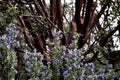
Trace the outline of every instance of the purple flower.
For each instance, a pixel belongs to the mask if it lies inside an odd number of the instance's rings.
[[[73,54],[72,50],[68,50],[68,52],[69,54]]]
[[[104,77],[104,75],[106,74],[102,73],[98,76],[102,77],[102,80],[104,80],[105,75]]]
[[[9,27],[6,29],[9,34],[13,33],[12,32],[12,29]]]
[[[86,67],[90,65],[88,64],[87,62],[85,65]]]
[[[58,69],[58,77],[60,74],[60,69]]]
[[[73,69],[71,68],[73,67],[69,66],[69,70]]]
[[[81,76],[80,80],[84,80],[85,79]]]
[[[77,50],[75,47],[74,51],[74,55],[77,56],[78,51]]]
[[[38,75],[40,72],[39,68],[37,71]]]
[[[7,55],[6,60],[10,60],[10,57],[8,56]]]
[[[68,74],[68,70],[64,71],[63,74],[64,78],[66,78]]]
[[[4,34],[1,38],[1,40],[5,40],[7,36]]]
[[[26,71],[31,72],[31,69],[27,68],[26,67]]]
[[[42,76],[44,76],[45,78],[46,73],[44,72],[42,72]]]
[[[11,41],[8,37],[7,41],[7,45],[10,45]]]
[[[84,68],[82,71],[82,76],[84,76],[85,72]]]
[[[41,56],[42,55],[40,51],[39,53],[38,51],[37,56]]]
[[[92,78],[92,80],[95,80],[95,78]]]
[[[24,60],[27,60],[29,57],[27,55],[23,55]]]
[[[77,66],[76,63],[73,63],[73,65],[76,69]]]
[[[94,68],[95,68],[93,63],[90,63],[90,64],[94,70]]]

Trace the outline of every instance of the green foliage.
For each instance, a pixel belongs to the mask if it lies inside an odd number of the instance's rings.
[[[106,46],[105,47],[100,47],[99,43],[97,43],[97,39],[102,38],[106,37],[107,34],[109,30],[109,26],[112,26],[116,18],[116,16],[118,17],[119,12],[116,7],[111,7],[109,13],[112,14],[108,17],[108,21],[106,22],[101,23],[102,25],[102,30],[96,30],[92,32],[92,38],[93,38],[89,44],[86,43],[82,49],[78,49],[78,45],[77,45],[80,34],[76,33],[73,37],[74,38],[72,42],[69,46],[61,46],[60,43],[61,34],[62,32],[55,29],[54,28],[52,32],[54,37],[54,41],[52,43],[49,38],[46,40],[46,44],[47,52],[51,54],[53,63],[52,64],[52,69],[51,66],[51,62],[48,62],[46,66],[43,63],[43,54],[40,54],[42,53],[36,51],[36,49],[33,50],[29,49],[29,48],[25,41],[23,36],[21,27],[18,25],[19,23],[17,16],[28,12],[25,9],[25,7],[20,7],[22,6],[17,4],[14,5],[9,2],[1,2],[0,0],[0,78],[2,78],[2,80],[15,80],[16,77],[20,80],[26,80],[26,76],[27,77],[31,80],[60,80],[64,78],[64,80],[111,80],[115,78],[116,76],[120,76],[120,71],[116,72],[114,70],[109,62],[104,58],[103,57],[104,53],[102,52],[108,52]],[[98,58],[103,62],[107,64],[106,65],[102,65],[97,61],[89,63],[84,63],[83,64],[84,60],[89,60],[93,55],[94,54],[90,51],[85,58],[82,54],[86,52],[91,48],[90,44],[92,44],[93,50],[95,52],[99,52]],[[70,20],[72,20],[73,10],[72,11],[71,6],[73,7],[72,2],[68,4],[66,3],[62,6],[64,6],[64,12],[67,17]],[[66,34],[69,33],[69,24],[66,23],[66,20],[65,23],[65,30]],[[42,18],[41,22],[42,20],[43,25],[49,25],[49,23],[47,19]],[[109,3],[113,0],[100,0],[101,4],[105,4],[109,2]],[[16,48],[16,47],[23,50],[23,52],[17,53],[16,52],[14,48]],[[39,31],[39,30],[35,28],[35,29],[28,31],[31,33],[35,33]],[[18,58],[18,54],[20,55],[21,59],[19,59]],[[20,60],[21,63],[18,63],[19,61]],[[111,44],[113,43],[107,42]]]

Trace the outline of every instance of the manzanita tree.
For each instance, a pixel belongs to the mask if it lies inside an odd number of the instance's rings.
[[[30,78],[33,74],[29,74],[29,75],[26,73],[30,73],[28,69],[26,69],[26,63],[28,59],[29,62],[29,58],[26,59],[25,54],[30,57],[30,56],[34,57],[38,54],[37,58],[33,59],[36,63],[34,68],[30,67],[29,69],[34,71],[43,67],[48,67],[44,69],[46,70],[49,66],[49,69],[53,71],[48,71],[49,73],[49,79],[66,79],[69,75],[65,76],[68,72],[67,67],[68,69],[68,65],[72,64],[71,57],[75,63],[73,65],[77,71],[75,71],[79,74],[76,76],[75,75],[69,79],[73,79],[74,76],[75,78],[76,79],[80,79],[85,78],[85,68],[82,68],[81,67],[82,73],[78,71],[79,67],[84,65],[85,63],[85,67],[88,66],[92,66],[92,72],[90,73],[94,74],[94,75],[88,77],[95,77],[94,68],[93,64],[91,62],[102,65],[105,65],[112,64],[116,71],[119,71],[120,63],[119,65],[120,59],[119,43],[120,19],[120,1],[118,0],[72,0],[68,2],[65,0],[9,0],[3,0],[1,1],[0,2],[0,11],[1,17],[0,22],[0,31],[1,39],[0,44],[1,42],[0,50],[1,54],[4,58],[1,58],[0,67],[1,65],[0,75],[3,79],[7,79],[4,74],[8,74],[1,68],[5,68],[4,61],[6,56],[10,56],[11,53],[12,61],[13,60],[17,60],[17,65],[15,69],[18,72],[14,75],[16,79],[24,79],[26,80]],[[38,75],[38,73],[37,73],[31,78],[34,79],[39,76],[39,79],[43,79],[44,77],[47,73],[43,75],[42,73]],[[7,39],[7,36],[11,36],[16,34],[16,37]],[[5,61],[8,65],[9,62],[9,68],[12,63],[12,62]],[[43,61],[40,64],[43,66],[41,67],[38,67],[40,61]],[[5,43],[6,39],[10,41],[12,42],[6,42]],[[59,71],[59,76],[55,74]],[[70,75],[76,73],[71,73],[69,70]],[[58,61],[55,59],[59,57]],[[13,56],[17,56],[14,59]],[[59,66],[57,66],[57,63],[59,63]],[[32,53],[37,53],[33,55],[32,54]],[[10,52],[10,54],[8,55],[9,51]],[[14,32],[14,30],[16,31],[18,32]],[[15,41],[11,41],[15,39]],[[4,51],[4,50],[8,50],[8,51]],[[39,55],[39,51],[41,54]],[[89,72],[86,73],[87,74],[89,74]],[[73,58],[77,57],[76,59]],[[72,70],[71,67],[70,70]],[[117,40],[118,42],[115,41]],[[77,62],[82,62],[80,63]],[[67,65],[64,64],[69,64]]]

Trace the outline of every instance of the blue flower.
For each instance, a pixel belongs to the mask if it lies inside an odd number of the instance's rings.
[[[40,72],[39,68],[37,71],[38,75]]]
[[[84,80],[84,79],[81,75],[80,80]]]
[[[58,69],[58,77],[60,74],[60,69]]]
[[[76,69],[77,66],[76,63],[73,63],[73,65]]]
[[[105,75],[106,74],[102,73],[99,75],[103,78],[101,79],[104,80]]]
[[[7,36],[6,35],[5,33],[1,38],[1,40],[5,40]]]
[[[73,54],[72,50],[68,50],[68,52],[69,54]]]
[[[9,27],[5,29],[7,30],[6,31],[10,34],[12,33],[12,29]]]
[[[85,63],[86,68],[88,66],[90,65],[87,63]]]
[[[63,74],[64,78],[66,78],[68,74],[68,70],[64,71]]]
[[[10,45],[11,43],[11,41],[8,37],[7,41],[7,45]]]
[[[44,72],[42,72],[42,76],[45,77],[47,75],[48,71]]]
[[[95,80],[95,78],[92,78],[92,80]]]
[[[69,70],[73,69],[71,68],[73,67],[69,66]]]

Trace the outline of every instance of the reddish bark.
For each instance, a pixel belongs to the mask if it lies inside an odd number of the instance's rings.
[[[63,19],[61,7],[61,0],[56,0],[56,12],[57,20],[57,24],[59,28],[62,32],[63,37],[61,39],[61,45],[66,45],[66,41],[64,32],[63,23]]]
[[[82,28],[81,22],[80,19],[81,19],[80,14],[82,6],[84,2],[84,0],[76,0],[75,7],[75,21],[77,25],[77,32],[80,33]]]
[[[50,19],[54,24],[55,16],[55,0],[50,0]]]
[[[32,50],[35,49],[35,48],[31,42],[29,40],[27,29],[25,24],[24,21],[20,15],[19,17],[20,21],[23,27],[23,32],[26,42],[28,45]]]
[[[82,48],[87,41],[88,38],[86,38],[85,40],[85,36],[87,35],[87,37],[89,37],[87,34],[86,33],[89,26],[90,21],[91,11],[93,0],[88,0],[86,10],[85,18],[84,22],[81,33],[80,32],[80,37],[78,41],[78,48]],[[89,34],[90,34],[90,33],[89,32]]]

